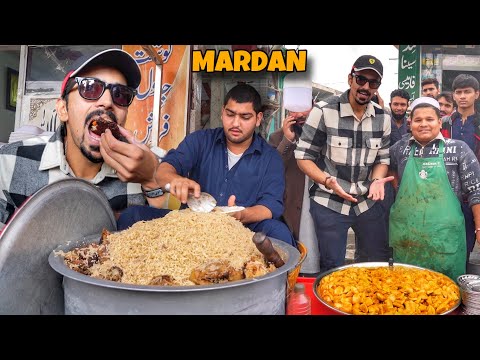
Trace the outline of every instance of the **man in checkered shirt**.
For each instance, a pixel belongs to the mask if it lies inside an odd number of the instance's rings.
[[[56,181],[70,177],[75,177],[88,180],[103,190],[116,215],[128,206],[146,204],[144,193],[158,188],[153,176],[158,164],[157,158],[146,145],[134,143],[133,136],[126,130],[120,127],[120,131],[128,143],[116,139],[109,130],[99,136],[93,132],[92,123],[101,119],[116,122],[119,126],[124,126],[130,104],[141,79],[140,69],[131,55],[121,49],[109,49],[96,54],[68,73],[63,82],[61,90],[61,98],[57,99],[56,110],[61,123],[52,137],[41,136],[5,145],[0,150],[0,231],[26,199],[40,189]],[[148,204],[161,208],[166,196],[148,197]]]
[[[343,265],[345,260],[348,230],[351,226],[357,236],[358,246],[365,251],[365,261],[387,261],[389,257],[388,240],[388,233],[385,219],[386,211],[381,202],[384,198],[384,183],[393,180],[393,177],[385,178],[388,169],[391,122],[390,116],[379,106],[375,105],[370,101],[379,88],[383,74],[383,66],[378,59],[370,55],[363,55],[356,60],[348,76],[349,90],[338,96],[333,96],[315,105],[305,123],[295,153],[295,157],[299,166],[315,183],[310,190],[310,211],[313,217],[319,246],[321,272]]]

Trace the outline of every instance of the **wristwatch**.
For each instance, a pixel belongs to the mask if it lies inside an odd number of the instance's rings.
[[[141,186],[142,192],[146,197],[151,198],[156,198],[162,196],[164,193],[164,191],[160,188],[155,189],[151,190],[146,190],[142,187]]]

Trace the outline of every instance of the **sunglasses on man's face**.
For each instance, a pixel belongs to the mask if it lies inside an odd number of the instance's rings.
[[[355,77],[356,82],[359,86],[363,86],[364,85],[368,82],[371,89],[378,89],[381,84],[381,82],[375,79],[369,79],[361,75],[355,74],[353,72],[352,76]]]
[[[106,89],[110,90],[113,102],[118,106],[127,107],[131,104],[136,94],[136,90],[124,85],[107,83],[99,79],[90,77],[75,77],[75,81],[78,85],[78,91],[81,97],[87,100],[97,100],[102,97]]]

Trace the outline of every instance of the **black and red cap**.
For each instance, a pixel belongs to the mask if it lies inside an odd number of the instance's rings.
[[[135,89],[139,86],[141,79],[141,74],[139,66],[133,57],[127,52],[121,49],[112,48],[102,51],[94,55],[85,61],[78,65],[74,65],[72,69],[67,74],[62,82],[61,93],[63,95],[66,86],[69,80],[79,74],[83,70],[98,65],[102,65],[118,69],[125,77],[127,81],[127,86]]]
[[[355,62],[352,67],[352,72],[355,71],[355,72],[365,70],[373,70],[378,73],[381,79],[383,76],[383,66],[380,60],[377,58],[371,55],[361,55]]]

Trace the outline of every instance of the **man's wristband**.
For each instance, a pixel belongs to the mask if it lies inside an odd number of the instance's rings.
[[[142,187],[141,186],[142,192],[146,197],[151,198],[156,198],[162,196],[164,193],[164,191],[160,188],[155,189],[151,190],[146,190]]]

